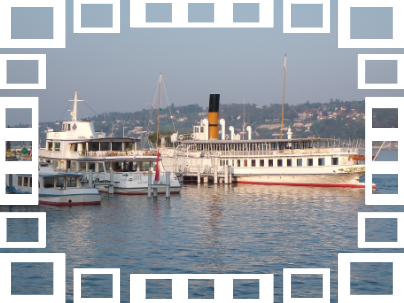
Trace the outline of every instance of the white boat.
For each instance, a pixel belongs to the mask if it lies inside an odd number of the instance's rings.
[[[324,138],[292,138],[293,133],[289,127],[287,139],[251,139],[251,127],[247,127],[247,139],[242,140],[240,134],[234,134],[234,127],[229,127],[230,135],[226,136],[224,119],[219,120],[219,95],[211,95],[209,107],[208,119],[204,119],[199,125],[193,126],[193,132],[188,139],[183,135],[173,134],[170,140],[178,145],[173,153],[166,152],[162,160],[165,166],[183,175],[184,179],[200,177],[212,178],[216,181],[228,183],[232,182],[237,183],[275,185],[311,186],[332,187],[345,187],[364,188],[365,184],[358,181],[365,173],[364,156],[360,155],[358,148],[350,147],[336,147],[336,140]],[[221,125],[221,139],[218,129]]]
[[[38,186],[39,200],[39,204],[43,204],[60,206],[91,205],[101,204],[101,195],[96,188],[90,187],[83,187],[81,181],[82,175],[77,173],[71,173],[55,172],[50,163],[45,163],[41,162],[38,164],[39,168],[39,174],[38,178],[39,182]],[[32,194],[32,175],[14,174],[12,177],[12,192],[15,194]],[[6,191],[10,192],[9,178],[7,178]]]
[[[74,102],[70,121],[63,121],[61,132],[48,129],[46,137],[46,147],[39,149],[39,161],[52,163],[54,169],[60,171],[81,173],[84,177],[82,182],[88,182],[95,186],[103,193],[108,193],[112,187],[114,193],[132,195],[147,194],[148,182],[148,170],[152,171],[154,181],[155,175],[155,166],[157,159],[157,153],[137,149],[136,143],[140,139],[130,138],[110,138],[101,130],[95,131],[93,121],[77,120],[77,106],[78,98],[76,90],[74,99],[69,101]],[[170,186],[172,195],[180,193],[180,184],[175,174],[170,175]],[[160,164],[159,168],[161,184],[166,182],[164,166]],[[160,193],[165,193],[162,188]]]

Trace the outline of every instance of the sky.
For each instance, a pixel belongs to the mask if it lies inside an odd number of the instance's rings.
[[[211,93],[221,93],[221,104],[242,103],[245,96],[246,102],[263,106],[282,102],[282,86],[284,55],[287,54],[286,93],[285,102],[293,105],[305,102],[327,102],[331,99],[350,101],[372,96],[403,96],[404,90],[358,90],[357,69],[358,54],[404,54],[403,49],[360,49],[338,48],[338,1],[331,0],[331,28],[329,34],[305,34],[283,33],[283,12],[282,1],[274,0],[274,28],[130,28],[129,1],[121,1],[120,18],[120,33],[102,34],[73,33],[73,3],[69,0],[66,4],[66,48],[42,49],[12,49],[0,48],[0,54],[46,54],[47,74],[46,89],[30,90],[0,89],[0,97],[21,96],[39,97],[39,122],[69,119],[67,108],[75,90],[91,109],[81,105],[79,109],[80,118],[113,111],[131,112],[148,108],[154,100],[159,74],[162,73],[168,98],[162,97],[162,108],[174,102],[175,106],[196,103],[206,108]],[[393,34],[392,25],[392,8],[353,8],[351,12],[351,38],[391,38]],[[52,34],[52,8],[12,8],[12,38],[50,38]],[[82,26],[112,26],[112,5],[88,5],[82,5]],[[292,26],[322,26],[321,5],[293,5],[292,10]],[[397,81],[397,62],[374,61],[367,64],[366,73],[367,80],[380,83]],[[7,76],[9,81],[29,81],[36,78],[36,66],[29,62],[8,62]],[[256,5],[235,8],[234,21],[254,21],[257,17]],[[202,7],[190,7],[190,19],[211,21],[212,6],[206,5]],[[149,7],[146,16],[148,21],[170,21],[170,14],[166,7],[160,13],[158,7]],[[23,123],[27,117],[16,115],[7,118],[8,123]]]

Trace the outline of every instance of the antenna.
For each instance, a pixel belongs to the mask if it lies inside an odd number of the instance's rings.
[[[243,140],[245,139],[244,135],[245,137],[245,124],[246,126],[245,119],[245,96],[244,99],[244,105],[243,120]]]
[[[76,90],[75,92],[74,99],[72,100],[68,100],[74,102],[73,109],[70,114],[71,116],[72,121],[77,121],[77,102],[79,101],[83,101],[85,100],[81,100],[77,99],[78,95]]]

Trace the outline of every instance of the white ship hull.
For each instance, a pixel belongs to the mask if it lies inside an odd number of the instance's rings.
[[[62,206],[85,205],[94,205],[101,204],[101,194],[81,194],[71,195],[67,194],[61,195],[43,195],[39,194],[39,204],[53,205]]]
[[[255,175],[235,176],[232,181],[236,183],[249,184],[274,185],[304,186],[329,187],[341,187],[364,188],[365,184],[359,182],[359,178],[363,176],[363,173],[348,173],[344,174],[340,174],[300,175]]]

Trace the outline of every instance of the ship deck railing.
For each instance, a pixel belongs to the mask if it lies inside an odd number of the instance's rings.
[[[193,151],[189,150],[188,152],[184,151],[178,151],[177,154],[183,156],[188,156],[192,157],[194,153],[198,153],[199,157],[234,157],[269,156],[298,156],[319,155],[323,155],[327,154],[330,155],[353,154],[359,154],[359,148],[309,148],[307,149],[296,149],[274,150],[265,150],[243,151]]]
[[[95,151],[81,151],[68,151],[69,158],[73,159],[77,159],[80,157],[96,157],[103,158],[107,157],[132,156],[130,157],[139,156],[152,156],[153,153],[141,150],[116,151],[107,150]],[[62,152],[58,150],[47,150],[44,148],[39,148],[39,157],[61,157]]]

